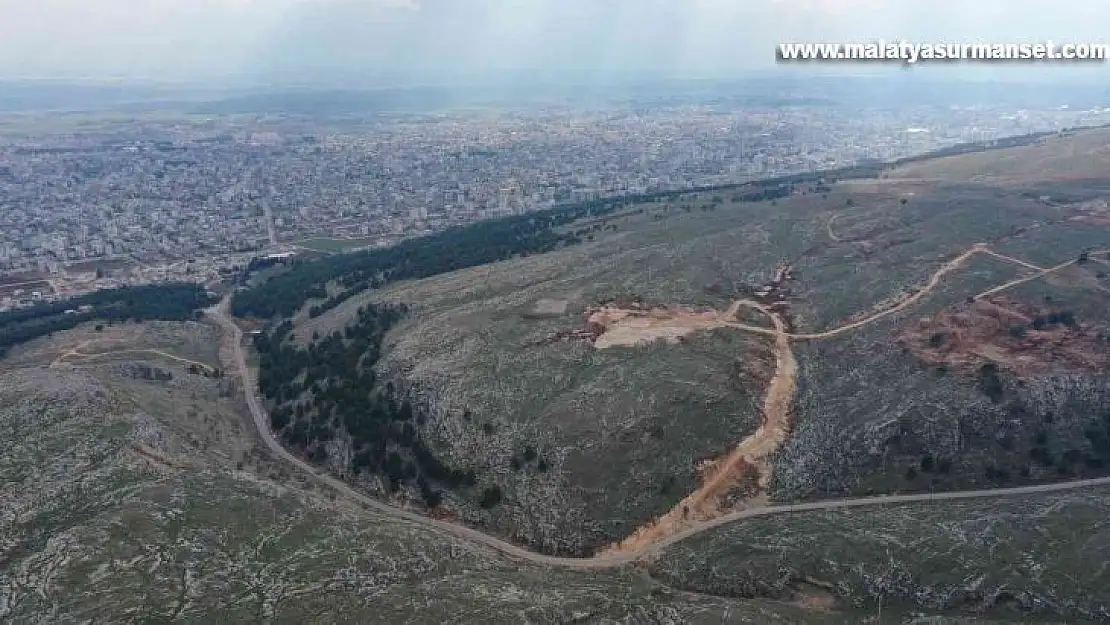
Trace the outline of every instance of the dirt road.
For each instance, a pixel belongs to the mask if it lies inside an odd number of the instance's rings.
[[[658,542],[635,551],[603,554],[586,558],[557,557],[539,554],[468,527],[431,518],[384,503],[357,491],[344,482],[318,469],[291,454],[279,443],[270,430],[268,418],[254,390],[254,384],[242,347],[242,332],[226,313],[230,300],[226,298],[216,307],[207,312],[224,329],[227,346],[243,382],[245,397],[260,439],[274,457],[301,471],[318,483],[357,503],[389,517],[477,543],[510,558],[541,565],[580,570],[594,570],[615,568],[653,557],[672,545],[709,530],[735,521],[778,514],[902,503],[926,502],[1020,495],[1071,490],[1110,484],[1110,477],[1073,482],[1003,489],[865,498],[774,506],[738,511],[676,533]]]
[[[185,364],[198,366],[208,371],[215,370],[211,365],[174,355],[167,352],[155,349],[126,349],[102,352],[90,353],[85,353],[75,350],[66,353],[55,362],[61,362],[69,358],[78,358],[84,360],[94,359],[105,356],[131,354],[151,354],[175,361]]]
[[[915,304],[934,290],[939,284],[945,275],[959,268],[968,260],[977,253],[982,253],[987,249],[985,243],[977,243],[963,253],[942,265],[930,278],[925,285],[893,307],[887,308],[863,319],[825,332],[804,334],[789,334],[790,338],[794,340],[815,340],[831,338],[852,331],[899,312]]]
[[[743,485],[744,478],[754,473],[758,479],[758,493],[745,503],[750,506],[764,506],[772,469],[769,459],[785,440],[791,427],[790,410],[796,386],[796,365],[789,343],[794,340],[820,340],[844,334],[903,310],[924,298],[936,288],[945,275],[963,266],[973,255],[982,253],[1023,267],[1037,269],[1036,274],[1007,283],[981,294],[978,298],[1039,278],[1071,265],[1071,261],[1046,270],[1021,260],[993,252],[983,243],[979,243],[944,264],[932,275],[927,283],[895,306],[877,312],[861,320],[826,332],[809,334],[787,334],[785,325],[779,316],[758,303],[746,300],[736,300],[719,320],[734,319],[743,306],[755,308],[772,319],[775,329],[761,328],[737,322],[725,323],[728,327],[774,336],[776,343],[776,373],[768,387],[761,427],[735,447],[729,455],[714,462],[703,474],[702,484],[665,514],[640,527],[628,537],[608,548],[607,552],[633,552],[659,542],[670,536],[719,517],[725,513],[722,502],[730,490]]]
[[[229,316],[230,295],[206,312],[223,328],[227,351],[242,380],[246,400],[259,437],[272,455],[309,476],[316,482],[361,505],[396,519],[477,543],[508,557],[536,564],[579,570],[592,570],[618,567],[656,556],[669,546],[720,526],[741,520],[779,514],[907,503],[947,501],[1047,493],[1110,485],[1110,477],[1022,487],[924,494],[884,496],[758,507],[737,511],[695,524],[658,533],[652,540],[643,541],[625,550],[610,550],[588,558],[555,557],[536,553],[469,527],[435,519],[379,501],[354,489],[347,484],[293,455],[283,447],[270,430],[269,419],[255,390],[255,384],[242,348],[242,331]],[[776,337],[776,376],[769,387],[765,405],[767,420],[761,430],[741,444],[729,457],[725,467],[738,464],[750,456],[757,457],[778,445],[789,427],[788,414],[796,379],[796,364],[789,346],[790,340],[814,340],[833,337],[858,328],[905,309],[930,293],[945,275],[959,267],[975,254],[989,252],[984,244],[978,244],[939,268],[925,286],[897,305],[836,329],[814,334],[787,334],[779,316],[771,314],[775,329],[732,323],[727,326]],[[709,480],[707,485],[699,490],[706,499],[728,481],[722,477]],[[1039,272],[1020,281],[1030,281],[1071,265],[1074,261]],[[1014,285],[1007,283],[983,293],[980,297]],[[751,303],[742,301],[733,304],[732,310]],[[772,423],[770,418],[776,415],[788,420]],[[726,476],[728,471],[720,471],[717,476]],[[754,441],[745,448],[747,440]]]
[[[843,242],[835,233],[833,229],[833,223],[841,216],[838,214],[833,216],[827,221],[826,225],[827,233],[830,239],[835,242]]]
[[[1045,269],[1036,265],[1029,263],[1026,261],[1013,257],[1001,254],[989,249],[985,249],[984,253],[998,259],[1025,267],[1034,271],[1045,271]]]
[[[1041,278],[1070,266],[1074,265],[1077,261],[1073,260],[1047,269],[1039,269],[1036,274],[1013,280],[983,292],[975,296],[974,299],[981,299],[1000,292]]]
[[[48,366],[53,369],[63,363],[62,362],[71,357],[81,356],[80,350],[93,343],[102,342],[108,342],[108,339],[90,339],[82,342],[76,346],[61,354]]]
[[[786,335],[788,339],[806,341],[832,338],[860,328],[902,311],[915,304],[935,290],[945,276],[964,265],[970,258],[977,254],[984,254],[1028,268],[1036,269],[1037,273],[1005,283],[974,296],[975,299],[980,299],[1022,284],[1036,280],[1076,264],[1076,259],[1046,269],[990,250],[985,243],[977,243],[966,251],[942,265],[922,287],[896,305],[879,311],[860,320],[827,331],[816,333],[790,333]],[[729,327],[775,337],[775,332],[769,329],[737,323],[728,323]],[[1108,253],[1108,251],[1100,250],[1090,252],[1090,254]]]
[[[791,428],[790,411],[796,387],[797,366],[786,331],[786,325],[778,315],[756,302],[738,300],[728,311],[733,317],[742,305],[757,309],[773,321],[776,340],[776,371],[768,386],[764,404],[762,424],[754,433],[743,440],[726,456],[709,467],[702,484],[664,515],[641,527],[631,535],[602,553],[636,553],[675,535],[723,515],[722,499],[752,471],[756,473],[761,493],[766,492],[772,469],[770,458],[785,440]]]

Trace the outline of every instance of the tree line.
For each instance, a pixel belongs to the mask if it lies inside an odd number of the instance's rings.
[[[408,311],[406,306],[361,306],[356,321],[343,331],[316,338],[305,348],[298,347],[288,340],[292,327],[288,322],[255,337],[255,347],[259,355],[259,392],[271,402],[270,423],[286,445],[314,461],[323,463],[328,457],[328,442],[344,436],[352,447],[351,471],[380,476],[390,492],[396,492],[405,484],[418,488],[428,508],[439,506],[442,488],[455,489],[475,486],[475,472],[455,469],[441,461],[420,432],[427,416],[406,399],[400,399],[394,385],[380,381],[374,371],[386,332]],[[479,505],[489,504],[493,496],[483,492]]]
[[[695,189],[675,190],[594,200],[521,215],[481,221],[401,242],[395,246],[309,260],[292,259],[288,271],[236,294],[232,303],[232,314],[267,319],[291,316],[308,302],[315,299],[327,299],[324,303],[312,307],[311,313],[316,316],[338,305],[356,293],[399,280],[418,279],[522,256],[546,253],[558,248],[582,242],[583,231],[560,233],[555,229],[589,217],[606,217],[627,206],[713,190],[738,189],[745,191],[732,198],[739,202],[757,202],[789,196],[792,182],[776,182],[764,184],[720,185]],[[341,292],[328,298],[325,290],[330,283],[340,286]],[[264,259],[258,259],[250,263],[249,270],[258,270],[268,265]]]
[[[181,321],[199,318],[201,309],[214,303],[202,286],[189,283],[168,283],[155,285],[131,286],[101,290],[63,301],[43,303],[30,307],[0,313],[0,358],[13,346],[60,331],[70,329],[84,322],[98,320],[117,322],[153,320]]]
[[[406,241],[389,248],[368,250],[307,261],[294,260],[290,270],[264,283],[238,293],[232,301],[232,314],[266,319],[291,316],[311,299],[324,299],[326,285],[338,281],[345,289],[315,311],[320,314],[360,291],[397,280],[416,279],[508,259],[514,256],[548,252],[562,245],[572,245],[582,241],[575,233],[557,233],[553,229],[587,217],[605,217],[628,205],[669,199],[699,193],[730,190],[736,191],[732,201],[759,202],[788,196],[797,184],[827,185],[838,180],[875,178],[891,167],[946,156],[1033,144],[1057,132],[1051,131],[956,145],[920,155],[900,159],[891,163],[870,162],[828,170],[779,176],[758,181],[696,187],[601,199],[565,205],[528,214],[481,221]],[[252,263],[252,269],[261,269],[263,262]]]
[[[232,311],[236,316],[249,316],[266,319],[291,316],[309,300],[326,298],[325,289],[329,283],[338,283],[344,289],[326,304],[324,310],[337,305],[355,293],[393,281],[422,278],[529,254],[543,253],[581,241],[573,233],[559,234],[554,229],[590,213],[589,206],[574,212],[548,212],[483,221],[404,241],[392,247],[331,256],[307,261],[294,260],[289,270],[261,284],[240,292],[233,298]],[[612,207],[597,205],[592,210],[602,211]]]

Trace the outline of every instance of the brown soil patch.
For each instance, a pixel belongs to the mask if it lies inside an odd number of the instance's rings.
[[[693,526],[719,517],[731,511],[766,505],[766,493],[771,475],[770,458],[786,439],[791,428],[790,411],[796,387],[797,366],[791,347],[785,324],[778,314],[755,302],[739,302],[738,305],[752,306],[770,316],[775,326],[775,372],[767,389],[763,412],[763,423],[756,431],[736,446],[728,455],[700,465],[701,485],[663,516],[640,528],[624,540],[609,547],[606,552],[634,552]]]
[[[746,350],[742,358],[735,361],[732,373],[737,384],[745,388],[747,383],[754,383],[758,388],[763,389],[767,387],[773,379],[775,372],[775,356],[772,347],[763,343],[758,343]]]
[[[795,593],[794,603],[803,609],[813,612],[822,613],[830,613],[836,611],[838,603],[834,585],[806,577],[796,582],[798,587]]]
[[[661,308],[646,310],[620,308],[608,306],[590,312],[587,321],[587,333],[596,336],[595,347],[599,349],[648,343],[661,339],[673,343],[692,332],[727,327],[734,317],[729,315],[729,311],[701,310],[683,307]]]
[[[648,343],[660,339],[674,343],[693,332],[728,327],[760,331],[768,335],[774,335],[775,331],[768,327],[753,327],[746,324],[741,312],[744,307],[756,309],[764,315],[785,315],[788,310],[787,298],[792,294],[787,284],[795,277],[791,265],[784,263],[778,267],[772,280],[752,289],[754,301],[736,300],[723,312],[711,309],[697,309],[680,306],[645,308],[635,303],[628,306],[609,305],[589,311],[585,330],[576,332],[574,336],[593,336],[595,347],[599,349]]]
[[[899,336],[899,342],[924,362],[972,371],[987,360],[1022,376],[1054,372],[1099,371],[1110,365],[1105,329],[1079,324],[1068,325],[1059,321],[1059,311],[1036,308],[995,297],[957,306],[929,318],[923,318]],[[1033,322],[1038,318],[1049,321],[1040,329],[1034,329]]]

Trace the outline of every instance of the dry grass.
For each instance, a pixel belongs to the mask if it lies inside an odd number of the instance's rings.
[[[100,322],[90,322],[73,329],[37,339],[13,348],[8,356],[0,362],[0,369],[26,366],[47,365],[69,354],[64,360],[80,360],[80,354],[104,353],[123,350],[159,350],[180,358],[197,361],[211,367],[219,367],[219,328],[207,322],[184,322],[147,321],[142,323],[108,324]],[[175,370],[185,365],[174,364]]]
[[[634,570],[599,573],[569,573],[514,563],[473,545],[373,514],[303,487],[254,450],[243,436],[241,415],[221,391],[222,382],[200,378],[159,383],[133,379],[116,363],[77,372],[53,370],[0,373],[0,479],[5,485],[5,504],[0,510],[0,621],[18,623],[163,621],[313,623],[357,622],[556,623],[585,618],[595,622],[714,623],[730,618],[770,623],[831,622],[820,616],[811,620],[799,608],[762,601],[740,601],[673,592]]]
[[[893,622],[904,622],[910,614],[923,612],[1027,623],[1099,623],[1110,617],[1109,573],[1104,563],[1110,551],[1110,529],[1106,521],[1108,494],[1106,489],[1008,499],[898,505],[862,509],[794,514],[727,526],[675,546],[654,565],[653,574],[671,584],[699,592],[729,596],[803,600],[818,591],[842,609],[850,605],[873,618],[879,610]]]
[[[1064,138],[1050,137],[1037,145],[961,155],[915,163],[894,169],[888,173],[889,178],[930,179],[951,183],[963,181],[985,183],[1000,186],[1011,184],[1026,185],[1033,181],[1054,180],[1064,181],[1090,179],[1105,179],[1110,162],[1110,129],[1095,129]]]

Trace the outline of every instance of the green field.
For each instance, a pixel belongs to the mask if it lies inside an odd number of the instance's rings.
[[[296,242],[297,247],[320,252],[329,253],[340,253],[362,248],[376,244],[380,240],[376,238],[350,239],[320,238],[312,238]]]
[[[135,262],[130,259],[123,258],[121,259],[111,259],[95,260],[71,264],[66,266],[66,270],[73,273],[91,273],[100,270],[107,272],[113,272],[125,270],[135,266]]]

